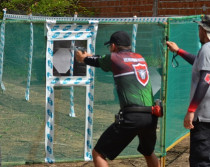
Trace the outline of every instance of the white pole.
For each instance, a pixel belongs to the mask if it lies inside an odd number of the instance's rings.
[[[54,133],[54,87],[50,81],[50,79],[53,75],[53,41],[48,40],[47,42],[46,59],[46,112],[45,137],[45,149],[46,155],[45,162],[50,163],[54,163],[55,161],[53,153],[53,149]]]
[[[133,28],[132,37],[132,52],[135,52],[136,46],[136,38],[138,26],[138,24],[133,24]],[[137,16],[133,16],[134,20],[134,22],[137,18]]]
[[[32,65],[33,49],[33,24],[31,21],[30,26],[30,43],[29,58],[29,65],[28,72],[27,83],[27,87],[25,93],[25,98],[28,102],[29,100],[30,87],[31,77]],[[32,16],[31,14],[30,17]]]
[[[4,14],[3,21],[1,25],[1,36],[0,51],[0,80],[1,88],[4,92],[5,91],[5,87],[2,80],[3,72],[3,67],[4,53],[5,37],[5,21],[6,9],[3,9]]]
[[[76,115],[75,116],[74,103],[74,87],[72,86],[70,86],[70,111],[69,116],[71,117],[75,117]],[[73,76],[74,66],[74,49],[73,49],[75,45],[75,40],[72,40],[71,43],[71,49],[72,47],[71,52],[70,67],[70,76]],[[75,11],[74,19],[75,19],[77,18],[77,14]],[[76,23],[73,24],[76,25]]]
[[[92,140],[93,134],[93,111],[94,93],[94,82],[92,82],[86,88],[86,110],[85,129],[85,144],[84,157],[85,161],[89,161],[92,160],[92,154],[93,144]],[[94,33],[92,39],[88,39],[87,48],[87,52],[93,54],[94,56],[95,52],[95,45],[97,33],[98,27],[98,22],[94,22],[96,23],[94,26]],[[88,78],[89,78],[93,81],[94,81],[95,72],[95,68],[90,66],[87,66],[86,73]],[[88,23],[91,24],[95,24],[93,23]]]

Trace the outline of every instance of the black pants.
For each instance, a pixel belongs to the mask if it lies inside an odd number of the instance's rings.
[[[99,153],[105,158],[107,158],[111,160],[115,159],[124,149],[137,135],[139,140],[139,145],[137,146],[137,150],[144,155],[148,156],[151,155],[154,150],[155,145],[156,141],[156,132],[157,122],[158,118],[150,113],[128,113],[124,115],[123,116],[123,121],[119,124],[116,122],[111,125],[102,135],[99,139],[94,149]]]
[[[210,167],[210,123],[202,122],[193,122],[194,127],[195,128],[190,131],[190,159],[189,157],[190,163],[190,167]]]

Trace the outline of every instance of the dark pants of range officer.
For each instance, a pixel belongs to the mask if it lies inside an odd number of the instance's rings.
[[[190,159],[189,157],[190,163],[190,167],[210,167],[210,123],[195,121],[197,122],[193,122],[194,127],[195,128],[190,130]]]

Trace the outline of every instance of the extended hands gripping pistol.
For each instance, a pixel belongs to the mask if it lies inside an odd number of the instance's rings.
[[[87,51],[85,47],[74,46],[72,49],[75,51],[82,51],[82,53],[88,52]]]

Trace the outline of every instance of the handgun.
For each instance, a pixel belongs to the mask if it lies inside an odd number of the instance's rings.
[[[85,47],[75,46],[74,45],[73,50],[78,51],[82,51],[82,53],[88,52],[87,51]]]

